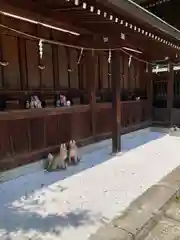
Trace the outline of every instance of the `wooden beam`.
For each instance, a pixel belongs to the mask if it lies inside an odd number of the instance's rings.
[[[120,134],[121,122],[121,109],[120,90],[121,92],[120,85],[120,55],[118,51],[113,51],[112,56],[112,60],[111,64],[112,70],[112,151],[113,153],[117,153],[121,151],[121,138]]]
[[[152,66],[153,65],[149,64],[147,70],[148,71],[147,74],[148,75],[147,78],[147,96],[148,100],[149,114],[149,120],[153,121],[152,120],[152,113],[153,97],[153,77],[152,70]]]
[[[91,110],[91,124],[92,136],[94,140],[96,136],[96,90],[95,73],[95,63],[96,65],[95,59],[95,55],[94,51],[88,51],[86,54],[86,73],[88,86],[89,92],[89,102]]]
[[[59,83],[59,71],[58,67],[59,69],[58,62],[58,46],[53,45],[52,47],[52,51],[53,65],[53,69],[54,85],[54,90],[56,90],[60,88]]]
[[[26,88],[26,91],[28,87],[27,78],[27,71],[26,60],[27,62],[26,55],[26,44],[25,39],[21,38],[18,38],[18,42],[19,58],[20,74],[21,86],[21,90],[25,90]]]
[[[45,22],[49,24],[64,28],[83,34],[95,34],[99,36],[104,36],[109,35],[113,40],[115,45],[125,45],[130,47],[143,48],[143,52],[148,56],[152,56],[151,60],[167,56],[174,58],[177,52],[177,50],[167,46],[161,43],[157,43],[157,42],[146,37],[119,24],[113,24],[111,23],[104,26],[98,25],[98,22],[105,19],[101,16],[98,16],[93,14],[88,11],[83,9],[69,12],[69,11],[61,13],[61,14],[54,12],[52,8],[50,8],[48,4],[41,5],[41,9],[37,1],[29,3],[30,4],[25,7],[24,3],[15,4],[12,0],[10,5],[9,5],[3,1],[0,4],[0,9],[15,14],[23,16],[28,17],[35,20]],[[120,44],[120,40],[122,43],[119,33],[124,32],[127,36],[125,42]],[[156,34],[157,30],[151,28],[151,26],[147,26],[143,29]],[[97,24],[89,24],[85,21],[91,20],[97,21]],[[63,3],[58,3],[59,7],[63,6]],[[105,10],[104,4],[100,7]],[[78,39],[78,43],[79,45],[80,38],[75,37]],[[154,49],[153,53],[148,49],[153,49]],[[167,39],[172,39],[168,36],[166,36]],[[137,26],[142,26],[138,23],[137,21]],[[134,23],[131,18],[128,19]],[[18,27],[21,24],[17,24]]]
[[[169,124],[171,127],[172,123],[172,110],[173,106],[174,92],[174,75],[173,66],[172,62],[169,62],[169,66],[167,67],[169,67],[168,76],[167,93],[167,106],[169,117]]]

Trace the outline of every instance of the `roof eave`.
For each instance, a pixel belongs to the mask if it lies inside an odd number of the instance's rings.
[[[145,9],[139,5],[134,2],[130,0],[97,0],[97,2],[101,2],[101,4],[103,3],[106,5],[111,5],[111,6],[114,10],[120,14],[123,12],[121,11],[128,13],[126,14],[130,15],[136,19],[141,21],[157,29],[175,39],[179,41],[180,39],[180,31],[166,22],[150,12]]]

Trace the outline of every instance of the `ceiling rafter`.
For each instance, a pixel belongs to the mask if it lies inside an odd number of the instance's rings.
[[[92,1],[85,2],[81,1],[81,5],[75,5],[74,0],[67,2],[64,0],[60,0],[60,1],[37,1],[26,6],[29,9],[33,12],[34,11],[39,14],[40,18],[44,17],[50,19],[54,22],[60,24],[65,24],[70,27],[85,30],[91,34],[95,33],[99,36],[106,36],[106,34],[111,38],[117,38],[121,44],[123,43],[132,46],[142,48],[146,52],[152,53],[151,49],[154,49],[154,54],[161,55],[169,54],[174,57],[178,47],[172,39],[168,36],[164,38],[161,33],[152,29],[148,26],[144,26],[139,24],[134,23],[130,18],[126,19],[124,16],[120,16],[111,9],[108,8],[101,4],[94,5]],[[66,8],[71,9],[63,12],[54,11],[52,10],[56,8]],[[120,37],[121,32],[128,36],[123,42]],[[106,23],[102,26],[97,28],[96,20],[97,22],[102,21]],[[17,1],[13,1],[7,0],[16,6]],[[25,8],[25,4],[22,4],[22,8]],[[56,2],[53,6],[52,2]],[[94,7],[92,12],[92,6]],[[51,2],[51,9],[50,6],[50,2]],[[20,4],[18,2],[18,7]],[[119,20],[116,22],[117,18]]]

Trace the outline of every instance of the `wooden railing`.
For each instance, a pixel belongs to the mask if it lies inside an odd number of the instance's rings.
[[[122,128],[126,128],[131,126],[133,125],[137,125],[143,122],[147,121],[150,116],[148,105],[148,101],[146,100],[142,100],[140,101],[134,101],[122,102],[121,114]]]
[[[110,103],[98,103],[100,104],[96,104],[96,135],[106,134],[107,133],[111,133],[112,129],[112,113],[111,115],[112,109],[112,104]]]
[[[76,107],[55,109],[38,109],[19,111],[10,112],[6,113],[6,112],[0,114],[0,133],[1,131],[0,140],[0,170],[14,167],[35,160],[55,148],[61,143],[69,141],[71,139],[84,139],[91,136],[91,130],[90,113],[89,106],[80,106]]]
[[[34,161],[52,151],[56,149],[62,143],[67,142],[71,139],[79,140],[88,139],[111,133],[112,123],[111,117],[112,105],[109,103],[96,104],[96,120],[95,124],[96,136],[92,136],[92,127],[90,106],[88,105],[56,109],[52,108],[5,112],[0,113],[0,170],[3,170],[16,167]],[[122,102],[121,106],[122,108],[122,127],[127,129],[133,125],[137,125],[148,120],[147,101],[138,101]]]
[[[146,121],[150,118],[150,114],[148,106],[148,101],[146,100],[143,100],[139,101],[123,101],[121,104],[121,120],[122,128],[127,128],[132,126],[135,125],[141,124],[141,123]],[[102,103],[98,104],[97,103],[97,108],[96,113],[97,111],[96,120],[96,133],[98,134],[111,133],[112,129],[112,113],[111,115],[112,108],[112,104],[110,103]]]

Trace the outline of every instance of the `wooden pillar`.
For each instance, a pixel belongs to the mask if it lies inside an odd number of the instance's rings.
[[[121,126],[121,109],[120,90],[120,53],[117,51],[113,51],[112,54],[111,64],[112,78],[112,151],[113,153],[117,153],[121,151],[121,130],[120,132]]]
[[[151,122],[152,121],[153,107],[153,78],[152,69],[152,65],[150,64],[148,65],[148,69],[147,76],[148,74],[147,81],[148,79],[147,84],[147,91],[148,107],[149,107],[148,118]]]
[[[174,77],[173,66],[172,62],[169,62],[168,67],[168,76],[167,91],[167,108],[169,119],[169,125],[172,126],[172,111],[173,107],[174,93]]]
[[[89,100],[91,115],[91,126],[92,136],[94,140],[96,136],[96,87],[95,70],[95,63],[96,65],[95,59],[95,55],[94,51],[88,51],[86,54],[86,72],[87,82],[89,93]]]
[[[18,41],[19,55],[19,60],[20,72],[20,76],[21,90],[28,89],[27,72],[27,68],[26,61],[27,63],[26,54],[26,40],[23,38],[18,37]]]
[[[58,60],[58,46],[54,45],[52,47],[52,51],[53,67],[53,77],[54,79],[53,84],[53,88],[56,92],[57,88],[58,90],[60,89],[59,80],[59,71],[58,67],[59,69],[58,63],[59,65]]]

